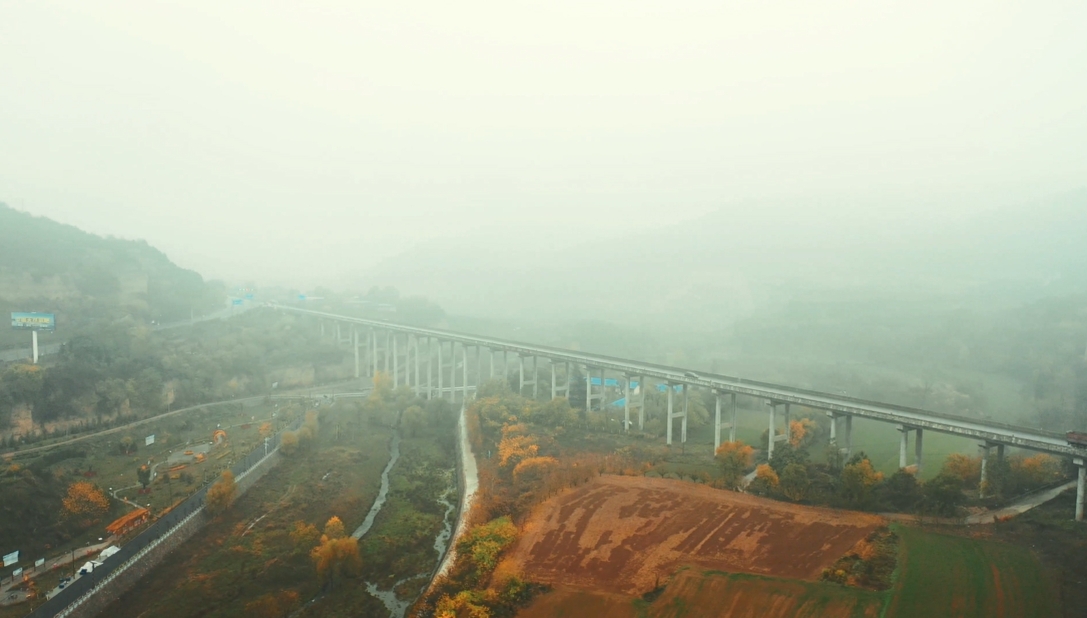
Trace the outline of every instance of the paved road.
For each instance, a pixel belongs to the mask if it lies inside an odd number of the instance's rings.
[[[98,543],[92,544],[63,554],[52,559],[47,560],[43,566],[33,570],[27,574],[32,579],[58,568],[69,565],[74,561],[78,563],[85,561],[89,556],[94,555],[112,544],[117,540],[116,536],[111,536]],[[8,605],[22,602],[26,600],[25,592],[21,591],[9,592],[12,587],[19,584],[21,580],[12,581],[8,576],[0,585],[0,605]],[[50,598],[58,592],[60,588],[55,588],[45,595]],[[11,594],[16,594],[15,598],[11,598]]]
[[[183,408],[116,427],[89,434],[82,435],[46,445],[0,452],[0,457],[11,455],[18,456],[47,450],[115,433],[122,432],[134,427],[205,407],[211,407],[231,403],[242,403],[263,400],[265,395],[254,396],[206,403]],[[361,378],[330,384],[282,392],[284,398],[312,397],[318,394],[330,394],[341,388],[353,390],[360,387],[364,388],[368,386],[370,378]]]

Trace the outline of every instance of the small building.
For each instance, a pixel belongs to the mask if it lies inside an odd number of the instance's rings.
[[[150,511],[145,508],[139,508],[117,519],[106,527],[106,531],[113,535],[120,536],[147,522],[150,517]]]

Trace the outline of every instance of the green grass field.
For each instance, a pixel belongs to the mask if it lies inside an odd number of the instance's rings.
[[[1039,561],[1025,548],[1003,543],[934,533],[915,528],[900,526],[895,528],[902,541],[898,577],[884,615],[888,618],[925,618],[935,616],[970,618],[1047,618],[1061,615],[1057,595]]]

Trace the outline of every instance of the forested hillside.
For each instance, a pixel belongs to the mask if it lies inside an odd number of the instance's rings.
[[[143,241],[103,238],[57,222],[18,211],[0,203],[0,316],[12,311],[39,311],[57,314],[58,327],[71,334],[97,321],[130,316],[140,322],[167,322],[205,313],[221,307],[226,298],[223,285],[205,282],[199,274],[176,266],[164,254]],[[0,335],[0,346],[15,343],[11,332],[4,328]],[[24,337],[19,336],[18,342],[25,345]]]

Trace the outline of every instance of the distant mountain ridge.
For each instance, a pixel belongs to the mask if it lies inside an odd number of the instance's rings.
[[[847,216],[832,208],[797,208],[794,204],[749,202],[730,205],[694,220],[542,254],[527,254],[483,238],[472,240],[450,239],[417,248],[386,261],[363,276],[368,281],[429,295],[453,312],[510,317],[527,311],[541,318],[571,316],[629,321],[666,320],[674,323],[705,326],[720,325],[768,306],[778,306],[802,295],[851,294],[906,296],[914,300],[935,295],[943,298],[1015,296],[1018,300],[1081,288],[1087,281],[1087,190],[1080,190],[1025,204],[958,218],[945,217],[929,204],[923,216],[912,216],[909,205],[860,204]]]
[[[198,273],[181,268],[172,263],[165,254],[144,242],[96,236],[69,225],[18,211],[0,202],[0,312],[5,320],[9,311],[42,311],[58,313],[58,326],[77,327],[99,320],[131,316],[137,320],[165,322],[189,317],[190,311],[200,314],[221,307],[226,298],[223,285],[206,283]],[[5,329],[4,341],[10,335]]]

